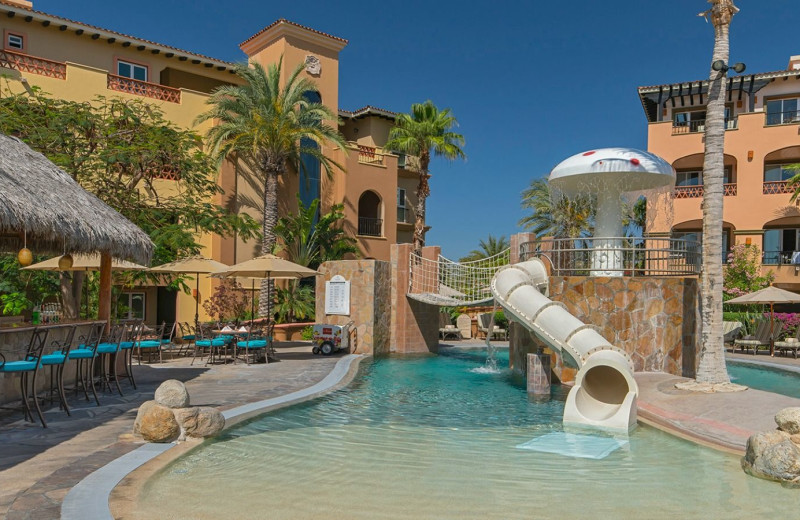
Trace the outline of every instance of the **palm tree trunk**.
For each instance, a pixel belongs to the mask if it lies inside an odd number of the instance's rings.
[[[265,179],[264,198],[264,208],[262,228],[262,254],[272,254],[276,241],[274,229],[278,221],[278,177],[281,172],[280,165],[273,161],[266,160],[264,166]],[[262,279],[259,297],[259,317],[269,317],[271,307],[270,303],[273,299],[274,284],[272,280]]]
[[[420,255],[421,251],[425,244],[425,224],[426,200],[430,193],[429,179],[430,175],[428,171],[430,159],[430,153],[424,150],[420,155],[420,163],[419,182],[417,188],[417,197],[415,226],[413,238],[413,249]]]
[[[703,206],[703,220],[701,294],[702,342],[696,380],[701,383],[729,383],[730,379],[726,368],[723,339],[723,281],[722,258],[724,147],[725,126],[724,117],[726,89],[725,71],[716,71],[712,69],[710,73],[708,103],[706,112],[704,165],[703,170],[704,195]],[[712,62],[720,60],[727,64],[729,57],[729,23],[736,9],[731,0],[715,0],[709,13],[715,30],[715,40]]]
[[[66,319],[78,319],[80,314],[81,298],[82,294],[81,290],[84,282],[85,273],[81,271],[75,271],[70,273],[64,272],[60,272],[60,286],[63,317]]]

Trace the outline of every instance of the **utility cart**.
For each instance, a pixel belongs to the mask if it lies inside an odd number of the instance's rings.
[[[351,333],[355,331],[353,326],[355,322],[351,321],[344,325],[317,324],[313,326],[313,340],[314,345],[311,351],[316,354],[330,355],[336,351],[350,347],[350,339]]]

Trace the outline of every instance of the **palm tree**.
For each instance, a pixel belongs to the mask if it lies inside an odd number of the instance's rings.
[[[416,218],[413,238],[414,250],[419,251],[425,244],[425,222],[426,200],[430,193],[429,181],[430,177],[429,165],[432,155],[439,156],[449,160],[467,157],[462,149],[465,141],[463,135],[450,131],[458,124],[450,109],[440,110],[429,100],[424,103],[412,105],[410,114],[399,114],[391,131],[386,147],[394,151],[418,157],[419,161],[419,180],[416,192],[417,197]]]
[[[207,133],[208,142],[213,154],[220,163],[233,154],[244,162],[260,177],[264,184],[262,253],[272,253],[276,240],[274,229],[278,219],[278,179],[291,171],[298,172],[302,169],[301,155],[306,154],[317,159],[329,177],[334,168],[343,168],[321,152],[321,147],[329,142],[345,150],[345,141],[336,128],[324,121],[337,121],[337,114],[320,103],[308,102],[306,94],[317,90],[314,82],[302,76],[303,68],[302,64],[289,74],[282,87],[281,82],[282,57],[277,64],[270,65],[266,71],[259,63],[237,66],[234,71],[245,83],[241,85],[221,86],[214,90],[207,103],[211,108],[197,118],[196,124],[211,120],[216,123]],[[258,314],[266,317],[271,290],[270,284],[264,281],[261,286]]]
[[[596,211],[596,205],[591,196],[583,195],[571,198],[556,196],[552,198],[546,177],[532,181],[529,187],[522,194],[521,208],[532,210],[531,214],[521,219],[518,224],[524,228],[534,233],[537,237],[568,238],[578,238],[587,236],[592,234],[594,227],[594,218]]]
[[[508,240],[504,235],[497,238],[490,234],[487,240],[481,239],[479,243],[480,249],[473,250],[466,256],[461,258],[458,262],[464,262],[480,260],[495,256],[507,250],[510,246]]]
[[[723,338],[723,274],[721,254],[722,246],[723,209],[724,143],[725,128],[724,117],[727,84],[725,80],[726,70],[717,71],[712,67],[709,78],[709,87],[705,131],[705,150],[703,172],[704,185],[702,253],[701,299],[702,339],[699,363],[696,379],[697,383],[722,384],[731,382],[725,364]],[[720,60],[727,65],[729,58],[729,27],[732,18],[738,11],[732,0],[708,0],[712,5],[711,9],[702,14],[713,23],[715,36],[712,63]]]

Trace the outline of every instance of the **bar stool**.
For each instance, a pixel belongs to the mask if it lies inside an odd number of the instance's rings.
[[[26,420],[34,422],[30,404],[30,399],[32,395],[37,413],[43,427],[47,428],[36,394],[36,387],[37,377],[41,363],[42,354],[49,332],[49,328],[37,328],[32,331],[30,340],[23,359],[15,361],[6,361],[4,356],[0,353],[0,373],[20,373],[20,388],[24,415]],[[31,385],[27,384],[32,373]]]
[[[92,393],[96,402],[97,406],[101,406],[94,385],[94,370],[97,353],[96,348],[99,343],[106,325],[104,321],[92,322],[87,334],[78,338],[78,345],[68,353],[68,360],[76,360],[76,370],[75,393],[78,394],[79,389],[82,389],[87,401],[89,401],[89,396],[87,388],[91,388]]]
[[[56,380],[56,388],[60,403],[60,407],[65,410],[68,416],[72,416],[65,397],[63,382],[64,369],[66,362],[69,358],[69,354],[78,325],[70,325],[52,326],[47,328],[51,330],[68,329],[63,340],[56,340],[51,343],[51,352],[47,354],[43,354],[41,360],[42,367],[50,367],[50,399],[52,402],[53,384],[53,376]]]

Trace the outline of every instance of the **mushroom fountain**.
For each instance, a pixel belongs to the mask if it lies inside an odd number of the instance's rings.
[[[651,153],[631,148],[604,148],[576,154],[557,165],[549,174],[549,183],[554,196],[572,197],[589,194],[596,196],[597,201],[591,270],[591,276],[622,276],[624,267],[622,250],[623,224],[622,211],[623,195],[671,186],[675,184],[675,170],[665,160]]]

